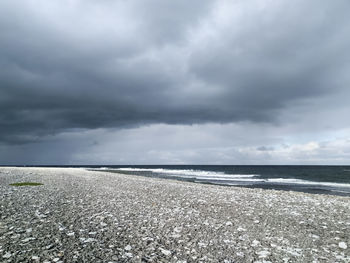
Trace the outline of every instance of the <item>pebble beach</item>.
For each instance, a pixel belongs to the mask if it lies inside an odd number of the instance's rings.
[[[210,185],[89,170],[80,168],[52,168],[0,167],[0,262],[176,262],[180,263],[193,262],[350,262],[350,197],[333,196],[286,191],[282,191]],[[44,185],[32,186],[9,186],[18,182],[38,182]]]

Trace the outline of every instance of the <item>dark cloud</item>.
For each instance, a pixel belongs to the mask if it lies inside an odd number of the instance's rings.
[[[297,102],[329,96],[336,93],[347,93],[349,81],[345,74],[350,67],[348,47],[350,43],[348,13],[350,3],[346,1],[328,2],[311,1],[307,3],[283,1],[278,3],[255,1],[182,1],[167,2],[155,0],[137,1],[71,1],[26,1],[5,1],[0,3],[0,88],[0,142],[12,144],[40,141],[43,137],[58,134],[66,131],[103,128],[127,128],[159,123],[176,124],[250,122],[267,123],[285,122],[279,117]]]

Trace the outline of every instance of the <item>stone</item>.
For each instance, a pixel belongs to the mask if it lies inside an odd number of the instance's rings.
[[[129,245],[128,245],[124,248],[126,251],[129,251],[133,248]]]
[[[252,244],[251,245],[252,247],[256,247],[256,246],[260,245],[260,242],[257,240],[253,240]]]
[[[343,249],[347,249],[347,244],[344,242],[339,242],[338,246]]]
[[[7,254],[6,252],[4,256],[3,254],[3,258],[6,258],[7,259],[11,257],[13,255],[9,252],[7,252]]]
[[[165,254],[163,255],[168,256],[172,254],[171,251],[161,248],[158,249],[162,252],[160,253]]]
[[[266,250],[264,250],[260,251],[256,252],[256,253],[259,257],[260,258],[264,258],[268,257],[271,253],[270,252]]]

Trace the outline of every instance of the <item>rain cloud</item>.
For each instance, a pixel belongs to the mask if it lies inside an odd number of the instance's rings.
[[[347,128],[349,124],[347,117],[350,77],[350,54],[348,50],[350,39],[349,1],[221,1],[164,1],[158,0],[104,1],[21,1],[15,0],[0,2],[0,145],[16,145],[42,143],[48,138],[68,133],[91,131],[100,129],[111,130],[135,129],[157,125],[228,125],[232,124],[276,127],[280,130],[287,127],[281,137],[292,131],[296,133],[314,129],[323,130]],[[275,148],[262,141],[255,144],[255,150],[266,153]],[[311,122],[319,119],[318,125]]]

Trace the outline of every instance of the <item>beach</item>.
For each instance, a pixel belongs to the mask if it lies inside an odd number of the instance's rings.
[[[350,262],[350,197],[334,196],[296,192],[211,185],[96,171],[79,168],[56,168],[0,167],[0,262],[256,262]],[[36,182],[44,184],[37,186],[9,186],[18,182]]]

